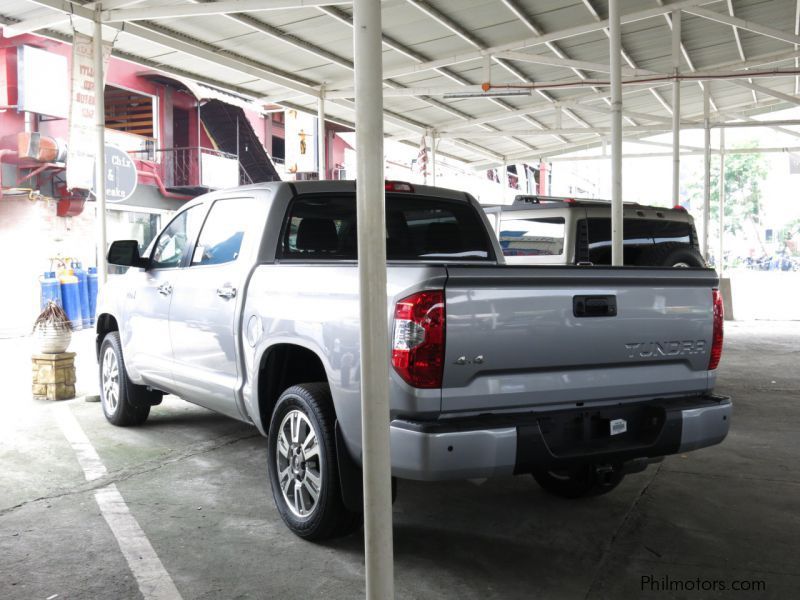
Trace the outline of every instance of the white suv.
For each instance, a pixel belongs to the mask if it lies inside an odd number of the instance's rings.
[[[611,265],[611,230],[610,205],[608,201],[536,196],[517,196],[513,204],[483,207],[493,225],[508,264],[549,265]],[[705,267],[706,263],[699,250],[698,239],[692,216],[682,207],[666,208],[626,203],[623,210],[624,264],[634,266]]]

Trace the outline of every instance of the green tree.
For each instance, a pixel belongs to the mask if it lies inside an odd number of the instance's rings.
[[[725,224],[725,231],[735,234],[742,231],[744,222],[749,220],[755,225],[758,232],[761,223],[760,218],[763,183],[767,175],[766,161],[761,153],[725,153],[725,204],[724,208]],[[719,169],[719,156],[712,157],[711,188],[711,205],[710,216],[712,223],[718,220],[720,184]],[[703,196],[703,177],[701,172],[693,178],[693,182],[688,186],[688,190],[692,206],[702,206]],[[757,142],[753,141],[734,149],[755,148]]]

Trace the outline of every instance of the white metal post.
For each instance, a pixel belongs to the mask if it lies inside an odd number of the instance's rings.
[[[105,143],[104,136],[105,132],[104,83],[104,69],[102,35],[102,27],[98,10],[97,19],[94,23],[93,40],[95,87],[95,121],[96,125],[95,190],[98,244],[97,259],[97,269],[98,279],[101,284],[105,284],[107,280],[107,228],[105,182]]]
[[[432,185],[436,187],[436,146],[437,140],[435,130],[431,134],[431,155],[432,177]]]
[[[711,142],[710,115],[709,117],[710,105],[710,87],[708,81],[704,87],[704,182],[702,233],[702,254],[707,261],[709,257],[709,243],[708,239],[709,235],[710,213],[711,185],[711,152],[710,148]]]
[[[623,266],[623,214],[622,191],[622,96],[621,73],[621,29],[619,0],[609,0],[609,35],[612,116],[611,123],[611,150],[612,184],[611,228],[612,240],[612,266]]]
[[[502,166],[502,188],[501,203],[505,204],[505,200],[508,195],[509,183],[508,168],[508,164],[504,162]]]
[[[355,0],[353,8],[354,24],[354,62],[357,165],[357,221],[360,304],[362,446],[366,588],[366,597],[370,600],[388,600],[394,597],[393,574],[393,544],[391,498],[391,471],[389,425],[389,348],[386,269],[383,130],[381,3],[374,0]]]
[[[678,79],[680,67],[681,43],[681,11],[673,11],[672,16],[672,62],[674,79],[672,93],[672,142],[673,146],[672,196],[671,201],[673,205],[679,204],[680,168],[680,116],[681,112],[680,101],[680,80]]]
[[[719,222],[718,261],[718,266],[717,270],[720,277],[722,277],[724,270],[724,260],[723,256],[724,246],[724,215],[725,193],[725,128],[720,128],[720,162],[719,185]]]
[[[324,87],[320,92],[320,96],[318,100],[318,129],[317,133],[318,141],[318,178],[321,180],[327,179],[327,167],[326,144],[325,117]]]

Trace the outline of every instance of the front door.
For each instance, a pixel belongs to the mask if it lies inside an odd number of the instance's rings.
[[[131,275],[130,292],[126,299],[129,328],[125,353],[133,368],[146,383],[165,391],[172,391],[172,365],[173,355],[168,326],[169,313],[175,285],[184,263],[188,261],[187,255],[198,232],[204,211],[203,205],[198,205],[178,214],[155,240],[147,268]]]
[[[250,198],[231,198],[214,201],[199,236],[190,264],[182,270],[174,290],[170,316],[170,334],[173,347],[176,393],[210,409],[238,418],[242,416],[236,402],[237,392],[240,384],[237,346],[240,331],[235,320],[243,300],[243,284],[254,259],[248,255],[256,235],[249,235],[248,227],[255,223],[263,227],[263,222],[254,200]]]

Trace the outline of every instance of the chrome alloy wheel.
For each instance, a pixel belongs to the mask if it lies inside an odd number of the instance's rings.
[[[688,263],[684,262],[676,262],[676,263],[672,265],[675,268],[690,268],[690,266]]]
[[[289,508],[296,516],[304,518],[312,514],[318,503],[323,478],[319,442],[313,426],[306,414],[294,408],[284,416],[279,427],[277,441],[276,464],[279,484],[285,501]]]
[[[119,363],[116,355],[112,347],[107,347],[103,355],[102,368],[102,376],[103,398],[105,401],[108,412],[112,414],[116,411],[119,401],[120,384],[119,371]]]

